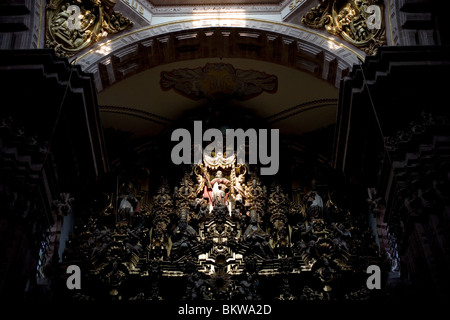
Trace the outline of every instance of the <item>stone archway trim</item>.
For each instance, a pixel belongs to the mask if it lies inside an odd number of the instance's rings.
[[[194,38],[208,41],[215,29],[222,39],[217,43],[229,41],[230,46],[241,46],[233,52],[221,52],[232,57],[238,57],[260,59],[293,67],[313,74],[325,80],[338,87],[341,78],[347,74],[354,64],[358,64],[358,59],[364,60],[365,55],[362,51],[352,48],[335,38],[296,25],[257,19],[225,18],[215,19],[191,19],[150,26],[120,35],[103,43],[99,43],[87,51],[73,58],[72,63],[79,65],[86,72],[93,73],[98,93],[128,76],[138,73],[157,65],[187,59],[213,57],[212,51],[205,55],[205,47],[198,54],[192,53],[183,56],[174,51],[175,45],[186,46],[182,48],[188,50]],[[259,44],[266,54],[253,54],[251,50],[257,50]],[[154,54],[160,52],[159,60],[155,61]],[[249,51],[241,50],[245,45]]]

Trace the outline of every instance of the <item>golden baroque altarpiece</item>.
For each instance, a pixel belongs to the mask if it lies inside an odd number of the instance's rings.
[[[167,179],[163,179],[157,191],[152,193],[144,179],[125,180],[118,184],[117,193],[108,195],[109,204],[100,210],[93,210],[82,222],[77,224],[64,252],[61,270],[72,264],[79,265],[83,273],[83,289],[69,292],[72,299],[149,300],[179,299],[186,300],[298,300],[369,299],[372,293],[366,288],[367,266],[378,262],[378,250],[365,218],[353,214],[334,203],[330,196],[311,190],[302,194],[300,201],[293,201],[278,183],[274,182],[268,187],[249,165],[237,163],[235,157],[219,153],[214,156],[204,155],[203,162],[192,167],[181,176],[177,186],[170,187]]]

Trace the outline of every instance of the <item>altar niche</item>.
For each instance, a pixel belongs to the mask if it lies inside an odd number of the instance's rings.
[[[258,130],[250,128],[245,131],[240,129],[226,129],[226,141],[225,153],[227,158],[235,154],[235,150],[237,150],[237,164],[246,164],[246,139],[248,139],[248,164],[255,164],[268,165],[268,167],[260,167],[260,175],[275,175],[279,169],[279,129],[270,129],[270,146],[268,139],[268,129],[260,129]],[[192,145],[191,134],[187,129],[181,128],[172,131],[171,140],[180,142],[172,149],[171,156],[172,162],[177,165],[182,164],[198,164],[202,163],[204,156],[209,156],[222,155],[224,152],[224,139],[222,131],[214,128],[208,129],[203,133],[201,121],[194,121],[194,137]],[[203,142],[212,142],[203,149]],[[192,158],[192,146],[193,145],[194,154]],[[271,151],[269,156],[268,152],[270,147]]]

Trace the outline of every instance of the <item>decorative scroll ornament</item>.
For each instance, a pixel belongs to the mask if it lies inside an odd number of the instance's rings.
[[[122,31],[133,25],[133,22],[118,12],[113,10],[117,0],[52,0],[47,6],[47,17],[46,48],[53,48],[58,56],[67,57],[73,56],[82,50],[112,34]]]
[[[200,67],[192,69],[185,68],[162,72],[160,82],[162,89],[167,90],[173,88],[179,93],[196,100],[205,98],[211,100],[215,100],[225,98],[232,98],[240,100],[246,100],[259,95],[265,91],[273,94],[277,89],[278,80],[276,76],[257,71],[236,69],[230,64],[218,63],[207,63],[204,67]]]
[[[358,47],[370,55],[375,54],[378,47],[386,45],[386,41],[385,26],[383,14],[384,10],[384,5],[382,0],[319,0],[320,4],[313,8],[302,18],[302,22],[309,27],[319,29],[325,28],[328,32],[334,35],[338,35],[348,42]]]
[[[230,168],[234,165],[235,161],[235,154],[233,154],[226,156],[221,152],[219,151],[218,153],[213,156],[209,155],[206,151],[204,154],[204,163],[207,168],[216,169],[220,168],[225,169]]]

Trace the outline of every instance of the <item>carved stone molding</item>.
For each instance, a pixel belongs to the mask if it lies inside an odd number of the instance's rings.
[[[99,111],[104,112],[118,114],[131,116],[137,118],[155,123],[163,125],[171,125],[173,122],[173,120],[164,117],[145,111],[134,108],[115,106],[103,105],[99,105]]]
[[[320,99],[318,100],[310,101],[294,106],[272,115],[266,118],[266,121],[271,124],[278,122],[297,115],[304,112],[314,109],[325,107],[334,106],[338,106],[338,99]]]
[[[358,63],[358,57],[363,59],[365,54],[361,51],[355,51],[330,37],[293,25],[253,19],[241,19],[211,20],[206,19],[182,21],[145,28],[123,35],[97,45],[88,51],[74,59],[74,63],[80,65],[84,71],[93,73],[98,92],[127,77],[158,65],[188,59],[217,57],[248,58],[277,63],[310,73],[338,87],[341,78],[347,74],[353,65]]]
[[[442,30],[438,31],[439,15],[445,15],[447,11],[445,5],[448,9],[448,4],[440,3],[438,5],[442,13],[438,13],[432,14],[433,8],[433,1],[429,0],[422,1],[402,0],[397,1],[389,0],[388,5],[389,22],[391,33],[391,45],[437,45],[442,42]],[[445,19],[440,18],[445,21]]]
[[[246,3],[237,1],[233,1],[228,3],[220,1],[220,4],[200,4],[202,3],[194,4],[184,4],[171,5],[166,2],[168,1],[163,1],[164,5],[152,4],[150,5],[152,14],[187,14],[216,11],[227,12],[261,12],[266,13],[268,12],[279,13],[282,8],[285,7],[290,0],[285,0],[278,3],[264,3],[264,0],[259,3]]]
[[[15,0],[3,0],[0,4],[0,30],[0,49],[39,49],[43,47],[43,17],[45,14],[45,1],[23,0],[19,1]]]

